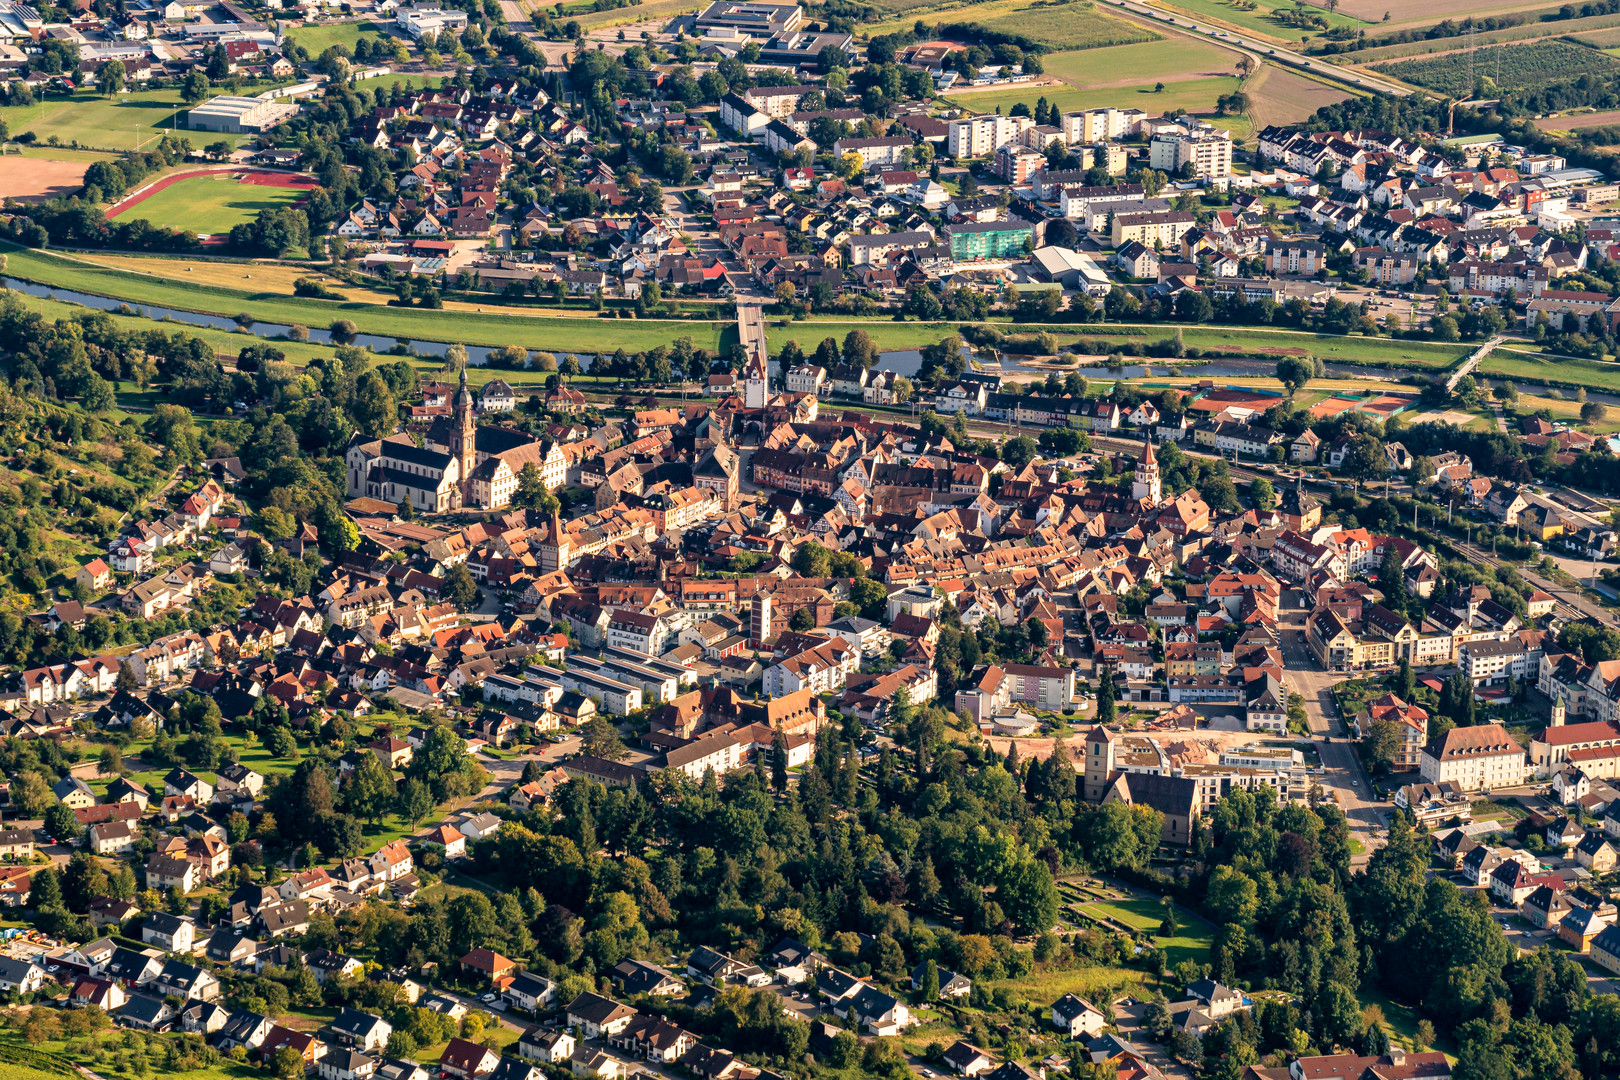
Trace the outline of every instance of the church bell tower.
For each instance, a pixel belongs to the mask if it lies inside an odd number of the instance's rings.
[[[471,504],[471,475],[476,465],[476,424],[473,398],[467,382],[466,370],[462,368],[459,387],[453,401],[453,418],[451,452],[460,466],[460,487],[464,494],[463,504]]]
[[[1136,465],[1133,476],[1132,498],[1138,500],[1146,499],[1153,505],[1158,505],[1162,500],[1162,488],[1160,474],[1155,452],[1150,437],[1145,437],[1143,452]]]

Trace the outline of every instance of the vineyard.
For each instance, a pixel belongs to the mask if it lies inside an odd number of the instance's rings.
[[[32,1080],[43,1075],[72,1076],[77,1073],[73,1065],[67,1058],[28,1046],[19,1045],[13,1042],[0,1042],[0,1080]]]
[[[1472,68],[1475,79],[1489,78],[1501,92],[1532,91],[1556,80],[1571,80],[1587,74],[1604,80],[1620,72],[1620,66],[1615,59],[1595,49],[1556,40],[1480,49],[1475,52]],[[1469,85],[1470,65],[1463,56],[1454,54],[1449,56],[1401,61],[1375,65],[1374,70],[1412,84],[1453,96],[1467,95],[1474,89]]]

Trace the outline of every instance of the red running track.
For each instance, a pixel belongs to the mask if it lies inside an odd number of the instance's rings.
[[[193,170],[165,177],[120,200],[107,210],[104,216],[108,219],[115,218],[157,193],[183,180],[222,174],[237,174],[240,183],[252,185],[312,189],[318,185],[314,177],[303,174],[248,168],[227,166],[214,168]]]

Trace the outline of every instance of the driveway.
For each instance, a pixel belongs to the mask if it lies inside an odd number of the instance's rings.
[[[1115,1005],[1114,1010],[1114,1019],[1122,1035],[1142,1052],[1147,1061],[1166,1077],[1172,1080],[1193,1080],[1191,1073],[1169,1055],[1165,1047],[1153,1041],[1142,1027],[1142,1021],[1146,1008],[1145,1002],[1138,1001],[1130,1006]]]

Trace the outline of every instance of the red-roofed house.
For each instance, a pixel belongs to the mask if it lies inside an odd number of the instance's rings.
[[[493,981],[514,972],[517,967],[515,962],[492,950],[480,947],[472,950],[460,958],[459,962],[462,967],[479,973]]]
[[[450,1041],[440,1059],[440,1069],[444,1074],[463,1080],[472,1080],[490,1074],[500,1062],[499,1055],[487,1048],[456,1037]]]

